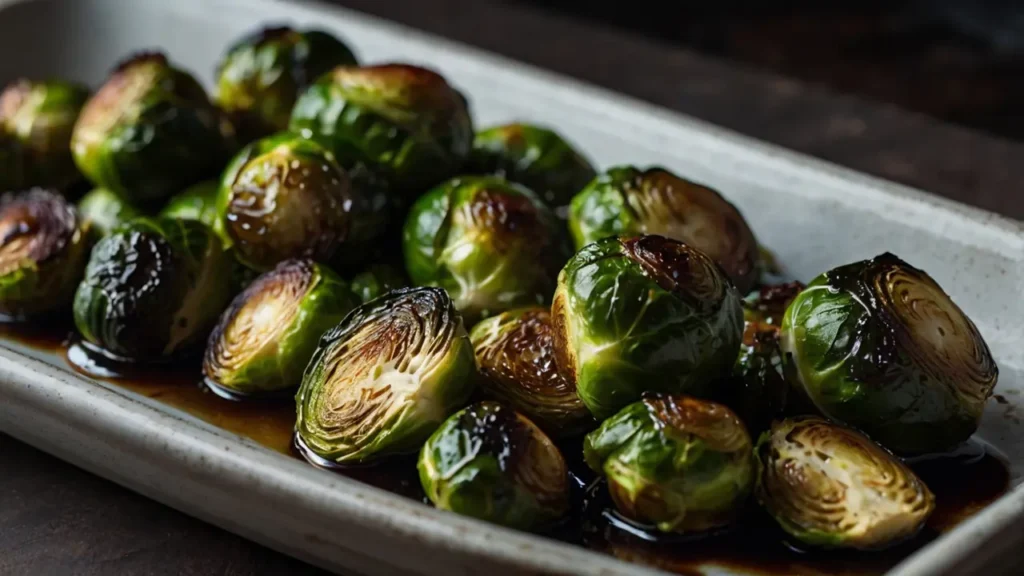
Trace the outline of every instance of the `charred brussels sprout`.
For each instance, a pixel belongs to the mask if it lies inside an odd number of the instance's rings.
[[[644,236],[633,238],[608,238],[589,245],[575,255],[561,272],[552,310],[555,327],[555,345],[559,370],[576,386],[581,400],[598,419],[607,418],[649,390],[707,397],[712,393],[712,382],[731,367],[736,360],[741,341],[743,322],[740,298],[719,265],[703,253],[683,243],[659,236]]]
[[[117,195],[105,188],[95,188],[83,196],[78,202],[78,211],[83,221],[88,221],[96,231],[103,235],[107,235],[116,227],[133,219],[145,215],[141,210],[126,202]]]
[[[748,323],[752,322],[777,329],[781,326],[783,317],[788,306],[806,286],[799,282],[788,283],[764,286],[748,295],[743,301],[744,317]]]
[[[542,197],[547,204],[556,209],[567,207],[575,194],[581,191],[596,176],[596,172],[587,158],[556,132],[546,127],[517,123],[488,128],[478,133],[475,138],[470,165],[471,171],[479,173],[492,173],[528,187]]]
[[[334,464],[364,463],[389,454],[415,452],[444,419],[467,401],[475,385],[475,369],[472,348],[461,319],[444,291],[436,288],[407,288],[393,291],[355,309],[338,326],[324,334],[306,370],[296,396],[297,412],[296,433],[298,442],[312,459]]]
[[[485,393],[513,407],[524,414],[552,436],[570,436],[583,431],[594,423],[572,385],[558,371],[554,355],[553,328],[548,308],[531,307],[513,310],[480,322],[470,333],[481,378],[480,383]]]
[[[578,249],[594,241],[611,236],[660,235],[684,242],[707,254],[722,266],[742,295],[753,287],[759,270],[759,246],[750,228],[741,213],[715,190],[682,178],[664,169],[656,167],[644,170],[629,166],[613,168],[601,175],[572,200],[569,219],[570,227]]]
[[[788,308],[783,319],[781,344],[790,370],[814,405],[825,415],[859,429],[889,449],[904,455],[943,451],[969,438],[976,430],[985,404],[997,382],[998,369],[984,340],[972,322],[929,275],[887,252],[872,259],[848,264],[825,273],[813,280]]]
[[[618,511],[630,520],[654,525],[662,532],[692,533],[708,531],[728,525],[743,507],[753,488],[755,472],[751,438],[737,416],[725,406],[680,395],[647,393],[641,401],[629,405],[584,438],[584,456],[589,467],[606,477],[610,494]]]
[[[90,94],[85,87],[64,82],[34,82],[23,79],[10,84],[0,95],[0,131],[9,137],[11,159],[6,163],[0,161],[0,179],[0,189],[20,189],[32,186],[56,188],[62,190],[79,180],[80,176],[72,158],[70,146],[72,132],[80,111]]]
[[[359,299],[364,304],[386,293],[399,288],[406,287],[409,283],[402,272],[395,268],[385,264],[374,264],[355,276],[351,282],[351,290]]]
[[[717,382],[714,397],[737,413],[750,432],[755,434],[768,428],[772,421],[786,410],[789,396],[789,385],[783,374],[782,358],[778,342],[778,327],[766,323],[746,321],[742,345],[731,375]]]
[[[458,310],[471,320],[519,307],[547,303],[553,291],[559,269],[569,257],[569,248],[555,216],[529,189],[495,177],[468,177],[451,180],[423,195],[412,207],[403,231],[404,255],[409,276],[415,285],[435,285],[446,289],[453,299]]]
[[[10,319],[20,319],[60,309],[69,305],[88,258],[91,237],[88,223],[81,220],[75,208],[67,203],[56,190],[36,189],[20,193],[10,193],[0,196],[0,316]]]
[[[138,218],[120,226],[96,244],[74,298],[74,320],[87,346],[114,359],[127,362],[151,362],[165,359],[203,340],[230,298],[230,259],[216,235],[198,221]]]
[[[201,85],[188,73],[172,66],[162,54],[142,54],[121,64],[83,109],[72,134],[71,147],[78,168],[94,184],[109,189],[128,201],[140,204],[164,199],[217,170],[225,159],[233,132],[221,113],[210,102]]]
[[[234,299],[209,337],[203,367],[207,383],[229,393],[243,396],[294,389],[302,379],[303,371],[317,346],[320,336],[339,323],[356,304],[356,299],[342,279],[328,269],[309,260],[288,260],[255,279],[245,290]]]
[[[300,92],[320,76],[337,66],[356,64],[356,57],[345,44],[330,34],[322,31],[299,31],[286,27],[266,29],[242,38],[232,46],[218,67],[215,100],[218,105],[232,116],[238,129],[250,138],[258,138],[287,128],[291,112]]]
[[[499,524],[526,530],[537,529],[557,521],[567,512],[569,505],[569,487],[567,466],[561,454],[549,438],[528,419],[507,406],[496,402],[486,401],[472,405],[450,417],[427,441],[421,450],[418,465],[421,482],[428,498],[439,508]]]
[[[472,123],[465,98],[434,71],[408,65],[388,64],[363,67],[339,67],[322,76],[301,95],[292,113],[289,129],[330,143],[341,164],[347,168],[357,164],[365,164],[385,174],[398,193],[414,194],[458,173],[469,156],[473,137]]]
[[[172,197],[160,212],[160,216],[171,219],[194,220],[214,229],[217,225],[217,197],[219,190],[219,183],[215,181],[204,181],[190,187]]]
[[[761,504],[786,532],[804,544],[827,548],[877,549],[897,543],[916,534],[934,508],[934,497],[925,484],[904,464],[860,433],[817,417],[802,417],[776,422],[759,440],[755,451],[758,463],[756,495]]]

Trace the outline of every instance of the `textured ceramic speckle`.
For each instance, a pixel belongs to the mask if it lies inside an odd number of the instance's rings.
[[[210,85],[214,64],[231,40],[265,22],[323,26],[345,36],[365,62],[401,60],[437,68],[468,95],[478,124],[523,119],[556,125],[602,167],[620,163],[659,164],[717,187],[740,207],[762,242],[774,250],[793,275],[805,280],[833,266],[889,251],[928,271],[976,321],[1002,368],[998,391],[1009,404],[990,403],[979,434],[1011,457],[1016,490],[895,568],[894,574],[962,573],[992,565],[1024,544],[1024,359],[1024,232],[1022,224],[769,146],[677,114],[405,28],[346,11],[298,3],[263,0],[0,0],[0,53],[18,56],[0,59],[0,84],[20,75],[56,75],[96,85],[116,62],[132,51],[160,47]],[[570,546],[458,517],[305,465],[147,399],[74,375],[58,358],[0,341],[0,429],[141,493],[284,552],[345,573],[556,574],[647,573],[645,569]],[[707,566],[708,574],[729,572]]]

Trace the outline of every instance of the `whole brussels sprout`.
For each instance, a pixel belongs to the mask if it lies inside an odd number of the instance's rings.
[[[138,217],[146,216],[142,210],[126,202],[122,198],[105,188],[95,188],[78,200],[78,212],[83,222],[89,222],[93,228],[102,235],[107,235],[118,226]]]
[[[742,345],[731,374],[716,383],[715,399],[735,411],[750,433],[755,434],[767,429],[773,420],[781,415],[788,408],[789,384],[783,374],[783,362],[778,342],[779,334],[778,327],[767,323],[747,320],[745,324]]]
[[[33,187],[52,187],[63,191],[81,178],[72,158],[70,146],[72,132],[80,111],[90,95],[88,89],[80,85],[57,81],[33,82],[25,78],[11,83],[0,95],[0,131],[10,138],[10,159],[6,162],[0,161],[0,190]]]
[[[292,113],[290,129],[305,136],[329,142],[340,163],[347,168],[361,163],[385,174],[398,194],[414,194],[459,173],[468,158],[473,140],[472,122],[465,98],[436,72],[411,65],[387,64],[366,67],[340,66],[320,77],[300,96]]]
[[[387,264],[373,264],[352,278],[351,285],[351,290],[363,304],[395,289],[408,286],[409,282],[401,271]]]
[[[236,126],[249,140],[287,129],[292,109],[299,95],[310,83],[337,66],[357,64],[356,57],[344,43],[329,33],[316,30],[300,31],[287,27],[274,27],[247,35],[234,43],[218,66],[215,102],[233,117]]]
[[[890,450],[906,455],[944,451],[969,438],[976,431],[986,402],[996,385],[999,370],[984,340],[973,323],[930,276],[888,252],[873,258],[838,267],[815,278],[789,306],[783,318],[781,344],[789,370],[807,396],[824,415],[859,429]]]
[[[752,292],[743,300],[744,318],[748,323],[752,322],[760,324],[762,328],[773,327],[777,329],[781,326],[783,317],[788,306],[805,287],[802,283],[794,281],[787,283],[763,286],[759,289]]]
[[[745,294],[754,286],[759,268],[759,244],[741,213],[715,190],[687,180],[659,167],[643,170],[630,166],[618,166],[600,175],[572,200],[569,219],[570,228],[578,249],[597,240],[611,236],[660,235],[686,243],[707,254],[722,266],[741,294]]]
[[[548,308],[528,307],[513,310],[480,322],[470,332],[480,375],[480,386],[486,394],[520,411],[549,434],[556,437],[572,436],[594,426],[593,420],[571,384],[558,371],[554,354],[553,324]]]
[[[338,326],[324,334],[306,370],[296,396],[297,414],[296,431],[297,441],[310,460],[329,464],[359,464],[392,454],[414,452],[446,418],[469,399],[475,384],[475,369],[472,348],[461,319],[444,291],[436,288],[402,288],[355,308]]]
[[[358,303],[343,280],[330,270],[309,260],[287,260],[257,278],[233,300],[210,335],[204,359],[203,370],[207,384],[214,390],[232,395],[248,396],[297,388],[304,370],[317,345],[320,336],[340,322]]]
[[[688,533],[703,532],[723,527],[731,523],[743,507],[753,488],[755,472],[751,438],[737,416],[725,406],[682,395],[646,393],[641,401],[630,404],[584,438],[584,457],[590,468],[606,477],[610,494],[617,510],[629,520],[655,525],[662,532]]]
[[[537,193],[550,206],[558,211],[566,211],[573,197],[596,177],[596,172],[588,159],[571,144],[555,131],[546,127],[519,123],[514,123],[489,128],[476,133],[470,161],[470,171],[476,173],[490,173],[524,185]]]
[[[73,205],[68,204],[56,190],[35,188],[25,192],[0,195],[0,317],[18,320],[67,307],[70,303],[78,281],[84,270],[92,240],[88,222],[83,222]]]
[[[539,529],[562,518],[569,509],[569,480],[567,466],[559,450],[545,434],[528,419],[508,406],[492,401],[484,401],[470,406],[451,416],[423,445],[418,462],[421,483],[427,496],[436,507],[498,524],[525,530]]]
[[[230,257],[223,249],[219,238],[198,221],[138,218],[118,227],[96,244],[74,298],[73,310],[75,323],[87,346],[113,359],[126,362],[150,362],[164,360],[198,342],[205,337],[230,299]]]
[[[934,509],[934,495],[912,470],[861,433],[815,416],[806,416],[777,422],[759,438],[755,452],[758,462],[756,493],[758,501],[788,534],[807,545],[826,548],[877,549],[893,545],[916,534]]]
[[[355,188],[349,174],[336,163],[332,153],[315,142],[284,132],[257,141],[244,148],[229,164],[223,175],[217,201],[217,228],[236,251],[240,260],[256,270],[268,270],[281,261],[292,258],[310,258],[316,261],[336,265],[358,257],[381,225],[384,204],[365,189]]]
[[[559,269],[570,256],[570,249],[554,214],[529,189],[496,177],[468,177],[455,179],[435,188],[419,198],[410,211],[403,232],[403,245],[407,272],[415,285],[435,285],[446,289],[455,302],[456,308],[470,321],[514,308],[547,303],[554,289]]]
[[[235,135],[223,114],[212,105],[202,87],[190,74],[171,65],[163,54],[149,53],[136,56],[121,64],[99,90],[85,105],[72,134],[71,149],[78,168],[95,185],[109,189],[131,203],[142,204],[161,200],[220,169]]]
[[[216,228],[218,219],[217,204],[217,198],[219,191],[219,182],[212,180],[198,183],[171,197],[160,212],[160,216],[171,219],[195,220],[211,228]]]
[[[561,374],[576,385],[579,396],[594,416],[603,420],[639,398],[647,390],[709,397],[713,391],[713,381],[732,367],[740,350],[743,322],[740,297],[721,268],[704,253],[688,245],[661,236],[649,235],[632,238],[607,238],[586,246],[571,259],[560,273],[552,309],[555,332],[556,357]]]

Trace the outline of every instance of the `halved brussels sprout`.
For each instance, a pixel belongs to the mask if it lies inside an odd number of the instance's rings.
[[[467,401],[475,386],[475,369],[472,347],[462,321],[445,291],[435,288],[406,288],[393,291],[355,309],[338,326],[324,334],[307,368],[296,396],[297,412],[296,433],[299,444],[317,459],[333,464],[363,463],[390,454],[414,452],[447,417]]]
[[[0,173],[0,189],[20,189],[30,187],[52,187],[63,191],[81,178],[72,158],[70,146],[72,132],[80,111],[90,95],[88,89],[77,84],[55,81],[37,82],[21,79],[10,84],[0,95],[0,131],[11,137],[14,153],[9,167],[0,162],[0,169],[10,169],[8,173]]]
[[[218,67],[215,102],[232,116],[238,129],[250,140],[287,128],[292,110],[299,95],[310,83],[337,66],[357,64],[356,57],[344,43],[329,33],[315,30],[298,31],[288,27],[275,27],[250,34],[233,44]]]
[[[761,324],[761,328],[765,329],[770,326],[777,328],[781,327],[783,317],[788,306],[805,287],[802,283],[794,281],[782,284],[766,285],[751,293],[743,300],[744,316],[746,321]]]
[[[94,229],[102,235],[107,235],[118,226],[138,217],[145,215],[140,209],[126,202],[122,198],[105,188],[95,188],[83,196],[78,202],[78,212],[83,222],[89,222]]]
[[[171,219],[195,220],[211,228],[216,228],[218,219],[217,210],[217,196],[219,192],[219,182],[212,180],[198,183],[171,197],[160,212],[160,216]]]
[[[85,105],[72,134],[71,147],[77,167],[95,185],[109,189],[129,202],[140,204],[163,199],[218,170],[228,153],[234,133],[221,112],[212,105],[202,87],[190,74],[171,65],[163,54],[149,53],[136,56],[121,64],[92,98]]]
[[[287,260],[257,278],[240,294],[236,296],[209,337],[202,368],[208,385],[216,390],[243,396],[293,389],[300,383],[304,370],[318,343],[320,336],[340,322],[357,304],[356,299],[343,280],[330,270],[309,260]]]
[[[790,372],[816,407],[825,415],[859,429],[889,449],[904,455],[944,451],[969,438],[976,430],[986,402],[998,380],[998,368],[982,336],[973,323],[929,275],[887,252],[874,258],[842,266],[818,276],[790,304],[783,319],[781,344]]]
[[[292,258],[308,258],[328,264],[337,264],[345,259],[358,257],[367,242],[380,227],[383,205],[374,204],[374,198],[364,190],[354,188],[349,174],[338,166],[332,153],[315,142],[284,132],[252,143],[239,153],[224,172],[217,201],[218,216],[217,225],[243,262],[255,269],[268,270],[281,261]]]
[[[485,393],[513,407],[535,422],[550,435],[558,437],[571,436],[583,431],[595,423],[579,398],[573,385],[559,373],[555,360],[553,333],[554,329],[548,308],[529,307],[513,310],[480,322],[470,331],[470,338],[474,346],[481,386]]]
[[[60,309],[69,305],[88,258],[91,241],[88,222],[82,221],[73,205],[68,204],[57,191],[35,188],[23,193],[10,193],[0,196],[0,316],[10,319],[20,319]]]
[[[570,255],[570,249],[555,216],[534,193],[524,187],[496,177],[467,177],[454,179],[421,196],[411,209],[404,228],[403,243],[407,272],[415,285],[437,285],[446,289],[455,302],[456,307],[469,321],[518,307],[548,303],[554,289],[558,272]]]
[[[663,168],[655,167],[643,170],[630,166],[618,166],[602,174],[571,201],[569,224],[578,249],[597,240],[611,236],[660,235],[684,242],[707,254],[722,266],[742,295],[754,286],[759,269],[759,244],[742,214],[714,189],[682,178]]]
[[[351,282],[351,290],[359,299],[361,303],[366,303],[397,288],[407,287],[409,283],[402,272],[391,266],[384,264],[373,264],[353,278]]]
[[[546,127],[519,123],[492,127],[478,132],[475,138],[470,163],[470,170],[475,173],[488,173],[497,175],[526,186],[541,196],[548,205],[557,210],[567,208],[573,197],[587,186],[597,174],[589,160],[571,144],[555,131]]]
[[[610,494],[618,511],[629,520],[656,526],[662,532],[691,533],[708,531],[729,525],[743,507],[753,488],[755,471],[751,439],[739,418],[726,406],[681,395],[646,393],[641,401],[630,404],[584,438],[584,457],[590,468],[606,477]]]
[[[787,533],[806,545],[829,548],[879,549],[892,545],[916,534],[935,507],[934,495],[912,470],[861,433],[818,417],[806,416],[777,422],[759,438],[755,453],[759,463],[756,492],[759,502]]]
[[[556,357],[561,374],[576,385],[580,398],[598,419],[605,419],[639,398],[647,390],[707,397],[713,392],[713,380],[729,371],[739,352],[744,322],[739,295],[720,267],[702,252],[683,243],[660,236],[649,235],[632,238],[608,238],[589,245],[575,255],[560,273],[552,309],[555,332]]]
[[[230,299],[230,257],[223,249],[218,237],[198,221],[138,218],[120,226],[96,244],[74,298],[74,321],[88,347],[115,360],[125,362],[150,362],[164,360],[198,342],[205,337]]]
[[[569,480],[567,466],[559,450],[545,434],[527,418],[506,405],[491,400],[470,405],[452,416],[423,444],[418,463],[420,479],[426,495],[436,507],[502,525],[527,530],[542,528],[562,518],[569,509]]]
[[[340,163],[347,168],[360,164],[365,164],[385,174],[400,195],[414,194],[458,173],[469,156],[473,137],[472,122],[465,98],[434,71],[410,65],[387,64],[364,67],[341,66],[322,76],[300,96],[292,113],[290,129],[303,135],[329,142]]]

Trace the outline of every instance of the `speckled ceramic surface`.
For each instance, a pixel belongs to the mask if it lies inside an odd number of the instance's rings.
[[[0,53],[20,56],[0,59],[0,84],[18,75],[58,75],[96,85],[115,62],[134,50],[158,47],[209,83],[215,62],[231,39],[266,21],[321,26],[343,34],[364,61],[402,60],[436,67],[470,96],[473,114],[480,125],[521,118],[556,125],[603,167],[616,163],[659,164],[719,188],[742,209],[761,241],[773,249],[794,276],[806,280],[828,267],[890,251],[931,273],[976,322],[1002,368],[997,392],[1006,403],[991,402],[979,434],[1012,458],[1016,490],[895,568],[897,574],[961,573],[984,566],[1024,544],[1024,345],[1024,233],[1020,224],[771,147],[666,111],[414,31],[337,9],[265,0],[0,0]],[[32,444],[158,500],[287,553],[348,573],[645,573],[645,569],[573,547],[457,517],[305,465],[142,397],[74,375],[59,358],[0,340],[0,429]]]

